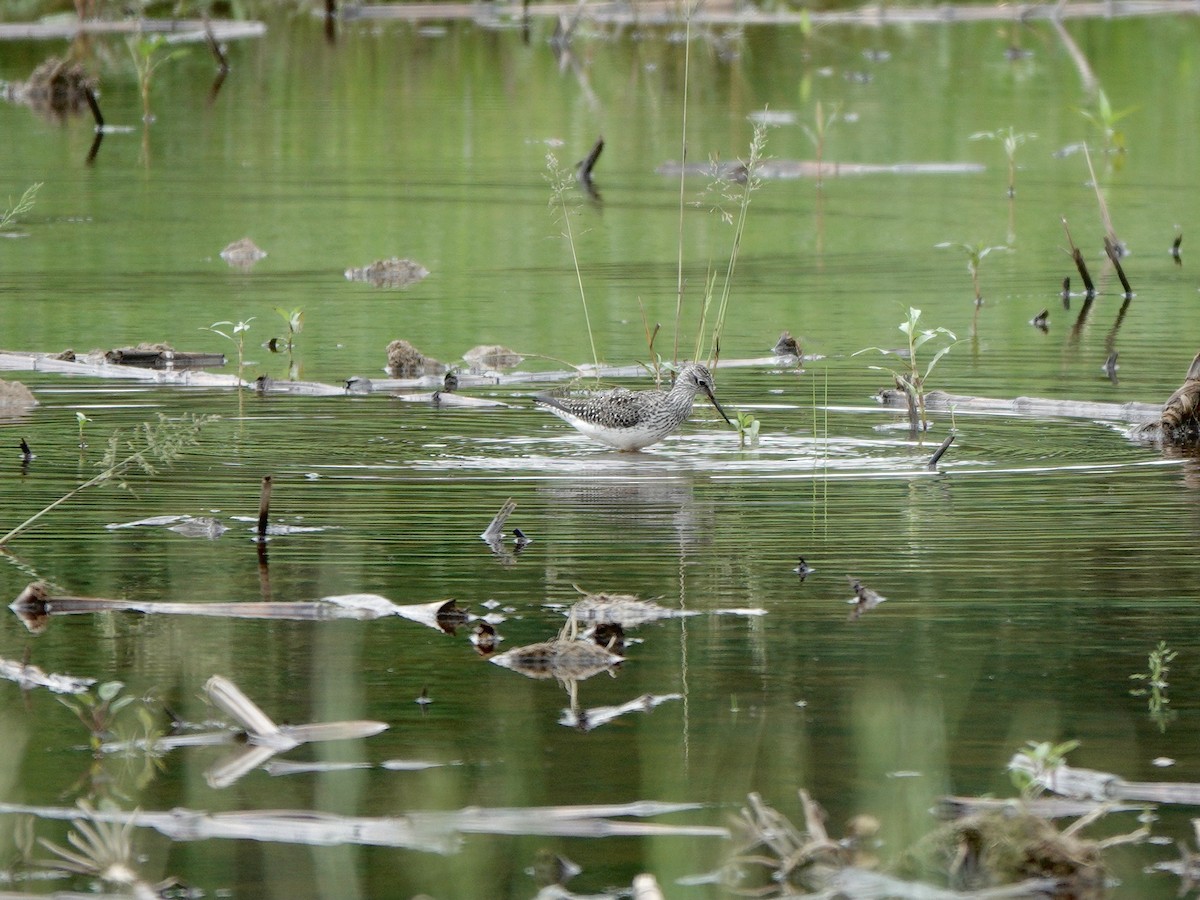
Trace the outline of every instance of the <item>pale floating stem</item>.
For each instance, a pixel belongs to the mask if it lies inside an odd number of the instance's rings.
[[[508,518],[516,508],[517,504],[512,498],[507,498],[499,511],[485,530],[479,537],[487,543],[499,542],[503,537],[503,528]]]
[[[216,707],[236,721],[246,732],[257,737],[273,737],[280,733],[280,727],[233,683],[222,676],[214,675],[206,682],[204,689],[207,696]]]
[[[102,473],[70,491],[18,525],[0,538],[0,547],[4,546],[13,538],[26,530],[45,515],[74,497],[87,488],[92,487],[107,479],[107,473]]]
[[[198,432],[214,417],[200,416],[188,416],[173,422],[160,415],[158,425],[143,423],[139,431],[145,446],[122,459],[116,458],[119,447],[119,433],[113,432],[104,461],[105,469],[93,478],[75,488],[17,526],[0,538],[1,547],[41,518],[87,488],[111,481],[120,479],[136,467],[151,475],[156,471],[150,460],[155,459],[165,464],[171,462],[188,447],[196,443]]]

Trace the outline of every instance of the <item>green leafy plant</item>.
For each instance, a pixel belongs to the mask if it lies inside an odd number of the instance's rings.
[[[234,344],[237,349],[238,361],[238,380],[243,381],[245,339],[245,335],[255,317],[250,317],[249,319],[235,323],[230,321],[220,321],[201,329],[217,334]],[[223,327],[228,327],[229,331],[222,330]]]
[[[1016,155],[1019,147],[1028,141],[1036,138],[1037,134],[1016,132],[1012,125],[996,131],[978,132],[971,135],[969,140],[993,140],[1001,143],[1006,154],[1008,167],[1008,188],[1007,195],[1011,200],[1015,195]]]
[[[290,351],[294,349],[295,338],[303,329],[303,312],[301,308],[287,309],[276,307],[275,311],[284,322],[287,330],[282,337],[272,339],[271,348],[272,352]]]
[[[968,270],[971,277],[975,298],[976,310],[983,304],[980,282],[980,270],[984,259],[993,252],[1007,251],[1012,249],[1006,245],[987,246],[981,242],[975,244],[946,242],[942,242],[934,246],[939,249],[952,248],[958,249],[966,255]]]
[[[113,432],[104,456],[98,464],[102,472],[70,491],[18,525],[0,538],[0,547],[29,528],[39,519],[88,488],[110,483],[129,490],[127,477],[136,471],[148,475],[157,475],[156,464],[169,465],[184,452],[197,444],[200,431],[217,417],[211,416],[184,415],[176,420],[160,414],[157,423],[144,422],[128,440],[122,440],[120,432]]]
[[[1089,122],[1100,131],[1103,139],[1103,149],[1106,154],[1114,151],[1119,153],[1125,151],[1124,133],[1116,126],[1120,121],[1135,111],[1137,107],[1129,107],[1119,111],[1114,110],[1106,94],[1102,89],[1097,89],[1094,108],[1079,110],[1080,114]]]
[[[79,440],[77,445],[81,448],[85,448],[88,446],[85,438],[85,425],[93,420],[80,411],[76,411],[76,415],[78,430],[78,434]]]
[[[925,394],[925,383],[938,363],[950,350],[957,338],[954,333],[943,327],[924,329],[919,328],[921,310],[909,307],[907,320],[899,324],[899,330],[907,337],[907,369],[900,370],[877,366],[870,366],[873,370],[888,371],[893,375],[896,386],[905,394],[909,405],[910,420],[914,429],[918,427],[922,433],[928,429],[924,400]],[[926,344],[935,338],[947,341],[934,354],[922,371],[918,351]],[[873,351],[888,355],[896,352],[878,347],[869,347],[855,352],[854,356]]]
[[[749,412],[738,411],[736,425],[739,437],[739,447],[752,446],[757,446],[759,437],[760,421]]]
[[[150,104],[150,97],[153,75],[164,64],[187,54],[188,50],[181,47],[172,47],[167,38],[161,33],[147,34],[140,32],[127,38],[127,43],[133,62],[138,80],[143,109],[143,121],[149,123],[153,120]]]
[[[118,681],[109,681],[97,685],[94,693],[90,691],[69,697],[58,697],[59,701],[74,713],[89,731],[90,742],[93,752],[98,753],[105,738],[111,735],[115,719],[120,712],[137,698],[127,695],[122,695],[124,684]]]
[[[0,233],[5,230],[22,216],[31,211],[35,203],[36,195],[44,183],[36,182],[29,186],[15,204],[9,197],[9,207],[0,212]]]
[[[1038,796],[1045,790],[1047,782],[1052,779],[1055,772],[1065,765],[1065,756],[1080,746],[1079,740],[1069,740],[1056,744],[1049,742],[1037,742],[1029,741],[1019,755],[1028,763],[1028,767],[1010,764],[1009,771],[1014,785],[1027,800]]]
[[[1173,715],[1174,711],[1168,709],[1170,701],[1167,695],[1169,684],[1167,677],[1170,670],[1170,663],[1176,659],[1178,652],[1170,649],[1165,640],[1160,640],[1157,646],[1148,655],[1147,672],[1130,675],[1130,680],[1140,682],[1141,686],[1130,689],[1130,694],[1134,696],[1146,696],[1149,713],[1159,726],[1160,730],[1165,730],[1166,723]]]
[[[563,235],[567,241],[570,251],[582,304],[587,332],[594,365],[599,370],[599,359],[595,343],[578,257],[574,232],[571,225],[571,219],[577,210],[569,203],[569,189],[574,180],[572,174],[560,166],[557,159],[553,153],[547,153],[546,160],[548,173],[547,178],[551,186],[550,207],[554,212],[563,229]]]

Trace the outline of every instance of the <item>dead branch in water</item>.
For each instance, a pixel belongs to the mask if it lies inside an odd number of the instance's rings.
[[[1095,287],[1089,273],[1081,252],[1071,236],[1065,215],[1061,219],[1070,248],[1069,253],[1073,258],[1085,287],[1085,297],[1092,300],[1096,294]]]

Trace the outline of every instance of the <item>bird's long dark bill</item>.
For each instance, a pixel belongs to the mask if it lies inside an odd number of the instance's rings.
[[[729,425],[733,426],[733,423],[730,419],[711,391],[705,387],[704,390],[706,395],[716,409],[722,416]]]

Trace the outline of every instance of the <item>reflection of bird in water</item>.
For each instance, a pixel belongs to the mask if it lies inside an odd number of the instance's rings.
[[[847,575],[847,579],[850,583],[856,595],[855,599],[846,601],[855,605],[850,614],[850,619],[857,619],[865,612],[872,610],[888,599],[866,586],[857,578]]]
[[[539,395],[534,399],[588,437],[621,450],[638,450],[656,443],[675,431],[692,413],[696,393],[703,392],[726,421],[732,423],[715,397],[713,379],[708,369],[699,363],[689,363],[682,368],[671,391],[649,390],[636,392],[618,388],[575,398]]]
[[[1183,440],[1200,436],[1200,357],[1199,352],[1191,363],[1184,382],[1168,399],[1163,407],[1160,419],[1160,426],[1163,436],[1175,440]]]

